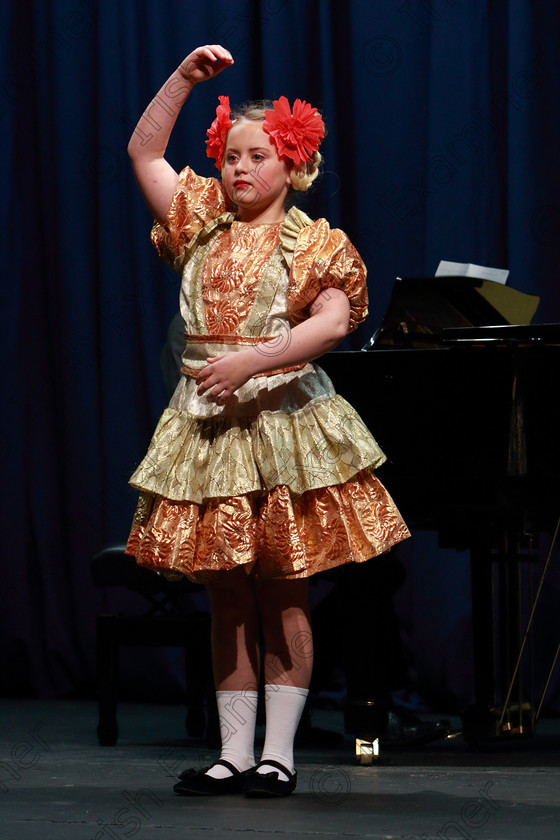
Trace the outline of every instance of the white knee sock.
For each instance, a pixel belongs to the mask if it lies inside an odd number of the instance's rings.
[[[254,750],[254,742],[258,695],[257,691],[241,690],[234,691],[220,691],[216,692],[222,747],[220,757],[228,761],[241,771],[248,769],[255,765]],[[215,778],[225,778],[233,774],[225,767],[219,765],[209,770],[207,774]]]
[[[261,761],[272,759],[279,762],[292,773],[294,772],[293,749],[293,744],[298,724],[302,714],[308,693],[308,689],[291,686],[267,684],[265,688],[265,700],[266,720],[265,741]],[[266,773],[271,771],[279,773],[279,779],[286,782],[289,778],[272,766],[263,765],[257,772]]]

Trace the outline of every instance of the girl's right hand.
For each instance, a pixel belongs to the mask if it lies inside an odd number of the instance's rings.
[[[136,177],[147,205],[155,218],[163,224],[166,220],[179,179],[179,175],[165,158],[166,147],[177,116],[185,100],[196,83],[210,79],[232,64],[233,59],[229,51],[219,45],[205,45],[197,48],[186,57],[179,67],[165,83],[139,120],[128,146],[128,150]],[[182,81],[177,78],[180,74]]]
[[[232,65],[234,61],[229,51],[220,45],[205,45],[197,48],[186,57],[178,68],[181,75],[193,85],[197,83],[211,79],[227,67]]]

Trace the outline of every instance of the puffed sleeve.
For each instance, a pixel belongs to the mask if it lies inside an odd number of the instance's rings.
[[[359,254],[343,231],[331,228],[325,219],[320,219],[299,231],[294,247],[288,290],[288,309],[291,321],[299,323],[309,316],[309,306],[321,291],[327,288],[339,288],[346,294],[350,303],[350,313],[349,332],[353,331],[368,315],[368,297],[366,281],[367,270]]]
[[[161,258],[172,267],[180,271],[181,265],[180,259],[184,246],[210,221],[230,209],[227,205],[227,197],[221,183],[215,178],[205,178],[197,175],[189,166],[181,171],[178,182],[165,223],[154,222],[151,233],[151,240]]]

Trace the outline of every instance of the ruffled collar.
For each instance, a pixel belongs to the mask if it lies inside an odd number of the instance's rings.
[[[190,241],[183,246],[182,252],[175,260],[174,269],[180,272],[182,265],[189,261],[198,246],[202,244],[213,231],[219,226],[225,226],[230,225],[235,220],[235,216],[233,212],[226,211],[215,217],[209,221],[198,231],[193,236]]]
[[[308,217],[305,213],[296,207],[292,207],[288,212],[280,231],[280,248],[285,261],[289,269],[291,268],[294,250],[297,239],[301,231],[305,228],[313,224],[313,220]]]
[[[305,228],[313,224],[313,220],[302,211],[296,207],[292,207],[287,213],[285,218],[281,225],[279,234],[280,238],[280,249],[289,270],[291,267],[295,245],[300,232]],[[232,214],[224,214],[219,218],[225,221],[224,217]]]
[[[313,224],[313,220],[297,207],[292,207],[287,213],[279,233],[280,241],[280,250],[288,268],[291,269],[294,250],[298,236],[303,229]],[[234,212],[227,211],[222,213],[205,224],[202,229],[195,234],[189,243],[184,245],[182,257],[177,259],[189,258],[197,247],[219,226],[226,227],[236,221]]]

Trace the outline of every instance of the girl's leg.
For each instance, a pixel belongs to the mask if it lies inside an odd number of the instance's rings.
[[[256,586],[258,606],[260,611],[265,648],[265,683],[270,684],[281,684],[308,689],[310,681],[313,663],[313,646],[308,598],[308,579],[299,580],[267,580],[257,582]]]
[[[222,573],[208,588],[211,610],[211,632],[213,665],[222,745],[220,758],[228,761],[241,771],[245,770],[254,765],[254,735],[255,731],[259,674],[258,617],[254,583],[241,568]],[[218,765],[208,772],[215,778],[225,778],[232,773],[224,766]]]
[[[262,581],[257,584],[257,594],[265,647],[265,684],[266,726],[265,742],[261,762],[272,758],[294,773],[293,752],[293,743],[298,724],[306,701],[313,663],[313,647],[308,600],[308,580],[287,580],[283,581]],[[263,765],[258,772],[280,772],[275,767]],[[279,773],[279,780],[287,781],[288,777],[284,773]]]
[[[254,581],[240,568],[219,574],[213,583],[207,586],[211,610],[211,636],[213,669],[216,690],[258,690],[259,676],[258,613]]]

